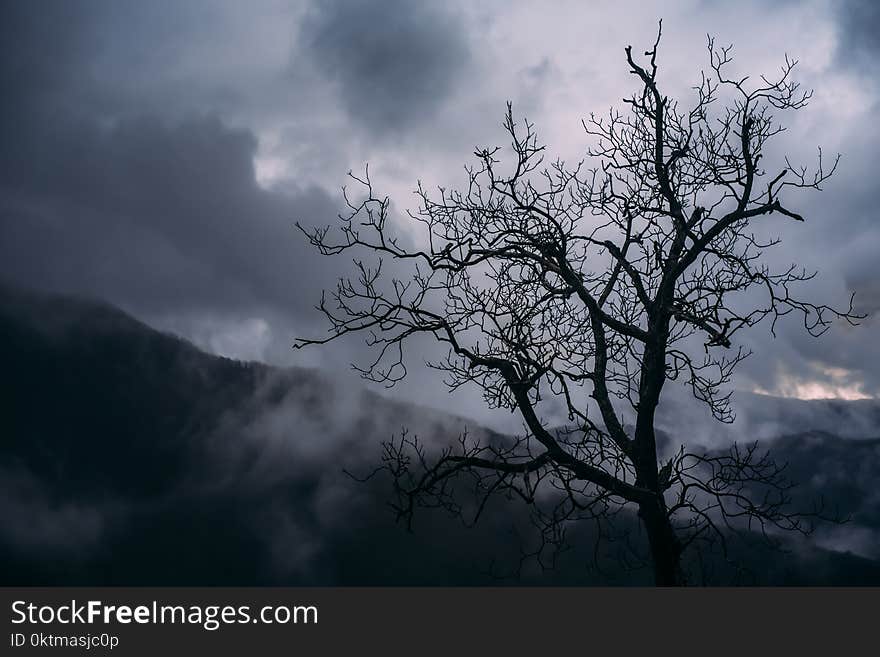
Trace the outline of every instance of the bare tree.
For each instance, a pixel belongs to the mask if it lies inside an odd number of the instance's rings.
[[[383,466],[394,475],[397,512],[408,521],[417,506],[436,505],[461,513],[456,491],[469,481],[478,495],[477,516],[491,494],[516,496],[532,505],[545,542],[560,543],[570,522],[592,519],[601,527],[625,508],[637,508],[658,585],[683,584],[682,552],[705,540],[726,548],[727,535],[744,530],[774,540],[784,529],[808,533],[822,509],[792,510],[785,469],[755,445],[735,445],[725,456],[681,449],[667,460],[658,457],[655,417],[665,381],[683,381],[720,422],[732,422],[728,384],[734,369],[748,354],[733,344],[739,330],[789,315],[799,315],[807,332],[818,336],[838,320],[856,322],[851,299],[845,311],[796,297],[794,288],[814,275],[796,266],[772,271],[763,255],[780,240],[760,237],[771,218],[804,221],[788,202],[797,190],[818,189],[838,165],[823,162],[821,150],[814,171],[785,162],[769,172],[762,166],[769,141],[784,130],[773,114],[805,107],[810,97],[791,77],[796,63],[787,57],[777,77],[730,78],[731,49],[708,43],[709,65],[695,89],[692,110],[663,94],[657,74],[658,39],[642,60],[626,47],[626,61],[637,87],[621,109],[582,122],[594,145],[587,152],[593,166],[548,162],[531,123],[516,121],[509,104],[503,126],[511,139],[512,165],[503,172],[500,148],[477,150],[463,190],[417,188],[420,206],[407,215],[422,228],[420,243],[409,249],[393,233],[388,198],[375,195],[369,175],[353,176],[364,195],[345,194],[349,209],[338,228],[302,229],[323,255],[359,250],[380,256],[374,266],[357,259],[358,276],[342,279],[329,299],[324,295],[319,308],[330,321],[330,337],[298,340],[297,346],[326,343],[351,333],[364,332],[377,358],[359,369],[366,378],[392,385],[405,376],[403,345],[416,335],[428,335],[449,347],[446,360],[427,364],[444,372],[449,387],[477,386],[488,405],[519,412],[524,434],[509,441],[481,442],[465,437],[436,454],[408,435],[385,443]],[[542,416],[549,399],[563,402],[568,421],[554,426]],[[382,277],[383,257],[411,268],[406,276]]]

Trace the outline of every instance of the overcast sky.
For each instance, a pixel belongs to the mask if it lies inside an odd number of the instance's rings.
[[[659,17],[664,20],[659,81],[685,102],[706,61],[706,34],[735,45],[735,69],[745,75],[777,71],[785,53],[799,59],[798,78],[816,93],[808,109],[793,116],[776,145],[797,157],[810,158],[817,147],[844,154],[839,171],[820,194],[805,194],[797,201],[807,223],[779,225],[786,244],[772,257],[822,270],[812,287],[817,301],[837,301],[854,291],[861,311],[880,311],[880,236],[875,199],[880,132],[875,120],[880,92],[873,66],[880,49],[880,10],[875,2],[531,2],[281,1],[2,1],[0,24],[0,280],[107,299],[156,326],[182,334],[205,348],[230,356],[340,369],[360,350],[356,343],[331,350],[291,352],[292,339],[325,328],[313,307],[342,264],[316,255],[292,224],[329,224],[338,213],[345,174],[369,163],[377,189],[390,194],[398,211],[412,204],[414,183],[461,184],[474,147],[504,143],[500,124],[507,99],[534,123],[551,154],[578,159],[589,142],[579,123],[590,111],[604,112],[632,90],[622,48],[646,49],[653,41]],[[877,397],[880,393],[879,321],[871,318],[857,329],[838,327],[818,342],[786,323],[774,341],[765,327],[752,332],[745,343],[759,354],[741,366],[737,387],[796,396]],[[450,403],[428,384],[418,387],[421,399],[442,407]],[[466,399],[458,410],[472,411]]]

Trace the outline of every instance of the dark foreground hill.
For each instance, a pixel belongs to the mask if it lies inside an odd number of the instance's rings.
[[[649,584],[649,572],[611,568],[600,574],[587,568],[593,538],[590,527],[578,528],[556,568],[546,572],[526,564],[520,579],[496,580],[519,562],[519,534],[528,543],[526,516],[517,504],[498,502],[473,530],[434,511],[420,514],[413,534],[396,525],[387,504],[388,482],[355,483],[343,474],[343,468],[366,469],[379,458],[379,442],[406,426],[430,441],[454,438],[466,427],[462,419],[398,403],[359,389],[346,389],[309,370],[284,370],[207,355],[183,340],[157,332],[106,304],[0,288],[0,584],[296,584],[331,585],[388,584]],[[757,549],[740,555],[752,582],[787,584],[879,584],[876,539],[880,525],[880,501],[874,489],[880,470],[880,442],[843,440],[827,433],[808,433],[777,440],[775,450],[805,482],[805,495],[822,491],[855,517],[852,524],[818,533],[816,542],[793,544],[789,554]],[[732,581],[732,572],[722,562],[712,569],[719,581]]]

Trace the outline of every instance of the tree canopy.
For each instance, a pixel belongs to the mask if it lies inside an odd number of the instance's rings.
[[[519,412],[524,432],[510,440],[475,442],[465,435],[437,454],[407,435],[386,442],[382,464],[394,476],[397,513],[408,521],[418,505],[438,505],[460,513],[463,487],[478,496],[477,514],[494,493],[517,497],[532,505],[544,544],[562,544],[567,523],[589,519],[604,526],[627,507],[636,508],[658,584],[683,584],[682,553],[707,542],[725,549],[728,535],[737,531],[755,532],[773,542],[781,530],[808,532],[823,508],[792,509],[785,469],[754,444],[735,444],[725,455],[689,449],[688,435],[672,436],[679,449],[665,458],[659,453],[655,416],[666,381],[683,382],[720,422],[732,422],[730,383],[734,369],[749,353],[736,344],[739,331],[795,314],[811,335],[822,335],[835,321],[857,322],[851,299],[840,309],[801,297],[798,288],[815,274],[794,264],[777,270],[766,255],[780,240],[766,236],[766,221],[804,222],[796,203],[798,190],[820,189],[838,165],[821,154],[810,169],[785,160],[773,169],[770,142],[785,129],[778,116],[806,107],[811,96],[792,78],[797,62],[786,56],[777,76],[731,77],[732,50],[708,41],[708,64],[687,103],[666,96],[658,70],[658,40],[640,58],[627,46],[624,59],[636,87],[620,107],[582,121],[591,143],[582,162],[549,161],[533,124],[516,117],[509,103],[503,122],[510,148],[478,148],[462,189],[417,187],[419,206],[406,215],[421,231],[415,247],[405,246],[390,215],[390,199],[375,192],[368,173],[352,177],[359,191],[345,193],[348,210],[337,225],[303,231],[322,254],[356,253],[357,276],[345,278],[318,306],[331,324],[328,338],[298,340],[297,346],[326,343],[351,333],[364,333],[376,358],[358,367],[366,378],[392,385],[405,377],[405,345],[416,335],[428,335],[448,347],[446,359],[428,364],[442,372],[449,387],[478,389],[489,406]],[[551,398],[565,407],[567,422],[551,425],[541,408]],[[394,276],[382,274],[387,259],[399,263]]]

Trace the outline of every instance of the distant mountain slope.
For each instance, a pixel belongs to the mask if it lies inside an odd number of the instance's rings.
[[[687,391],[670,390],[680,395],[666,397],[658,410],[658,426],[671,433],[685,426],[689,439],[695,439],[703,444],[749,439],[753,440],[772,441],[782,436],[810,432],[825,432],[836,436],[858,440],[880,438],[880,402],[874,399],[856,400],[825,399],[807,400],[775,397],[738,390],[733,393],[732,407],[736,415],[735,423],[728,425],[713,420],[704,405],[692,403],[692,399]]]
[[[163,489],[183,474],[179,468],[187,464],[180,451],[189,449],[191,439],[209,426],[224,409],[252,395],[265,368],[208,356],[184,341],[154,331],[112,307],[96,303],[6,292],[0,305],[0,348],[4,365],[2,410],[4,452],[15,454],[18,465],[40,473],[45,481],[73,495],[105,488],[131,495],[147,495]],[[127,463],[138,467],[119,467]]]
[[[181,339],[157,332],[107,304],[0,288],[0,583],[13,584],[498,584],[489,571],[490,559],[512,565],[518,555],[510,524],[526,524],[522,506],[498,502],[476,529],[468,529],[438,513],[425,512],[417,520],[415,535],[396,526],[385,504],[389,492],[386,480],[357,485],[341,473],[344,467],[365,471],[379,459],[379,442],[406,426],[429,441],[453,439],[466,425],[459,417],[393,402],[361,389],[347,389],[310,370],[284,370],[207,355]],[[812,491],[826,490],[857,516],[859,535],[826,534],[823,545],[873,556],[869,543],[880,522],[875,486],[880,460],[877,441],[849,442],[823,434],[786,437],[775,445]],[[880,564],[875,560],[803,545],[794,556],[758,552],[748,555],[757,582],[780,583],[880,583]],[[648,583],[646,571],[599,575],[584,569],[593,531],[584,526],[575,530],[576,549],[566,554],[554,572],[527,571],[518,583]],[[470,433],[486,433],[481,427],[469,426]]]

